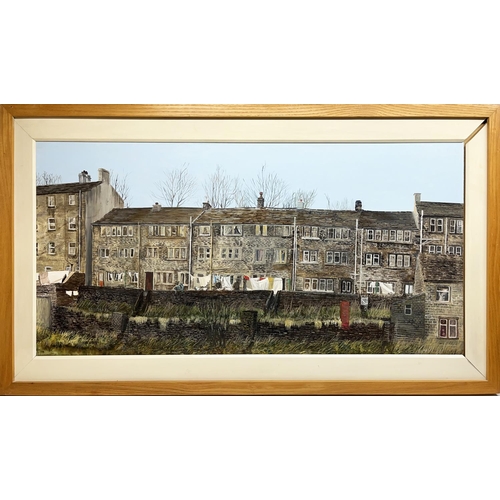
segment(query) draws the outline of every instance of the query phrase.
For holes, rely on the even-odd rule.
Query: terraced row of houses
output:
[[[82,190],[82,182],[71,185],[42,186],[37,189],[37,272],[60,267],[85,269],[87,283],[98,286],[170,290],[180,283],[187,289],[270,289],[368,296],[378,294],[406,298],[409,312],[416,297],[425,295],[427,302],[437,306],[432,328],[441,330],[439,317],[443,317],[442,336],[454,338],[455,331],[462,328],[464,204],[421,201],[420,193],[415,195],[413,211],[373,211],[364,209],[358,200],[352,210],[282,209],[264,208],[263,192],[252,208],[212,208],[207,201],[201,208],[166,208],[156,203],[152,208],[125,208],[114,190],[104,193],[105,201],[95,198],[95,202],[107,208],[104,213],[97,211],[87,200],[85,213],[81,192],[89,192],[89,184]],[[109,174],[101,170],[99,182],[109,185]],[[71,203],[72,198],[79,201],[77,206]],[[60,217],[56,211],[63,208]]]

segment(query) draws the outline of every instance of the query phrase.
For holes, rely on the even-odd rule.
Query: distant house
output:
[[[422,252],[417,260],[415,286],[415,294],[425,294],[425,329],[426,335],[444,339],[458,339],[463,340],[463,301],[464,293],[463,260],[460,256],[435,255]]]
[[[123,200],[110,184],[110,173],[104,169],[99,169],[99,181],[92,181],[87,171],[79,173],[79,182],[62,184],[44,185],[37,186],[36,213],[36,269],[37,273],[52,271],[74,271],[85,272],[87,284],[90,284],[92,262],[87,258],[91,253],[91,224],[102,217],[113,208],[123,207]]]

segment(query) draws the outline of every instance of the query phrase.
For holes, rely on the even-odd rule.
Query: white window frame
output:
[[[72,194],[69,194],[68,197],[68,205],[72,206],[75,205],[76,205],[76,195]]]
[[[210,259],[210,247],[198,247],[198,260],[203,260]]]
[[[438,328],[437,337],[441,339],[447,338],[448,339],[459,339],[458,326],[458,322],[457,318],[439,317],[438,320]],[[441,335],[441,328],[443,325],[445,328],[445,335]],[[455,332],[452,334],[452,330]]]
[[[76,217],[68,217],[68,230],[71,231],[76,231],[77,227],[76,221]]]
[[[242,225],[240,224],[233,224],[229,225],[223,225],[222,228],[222,234],[225,236],[242,236]]]
[[[342,280],[340,281],[341,293],[352,293],[352,281],[348,280]]]
[[[440,286],[436,286],[436,292],[435,301],[437,302],[441,302],[450,303],[451,301],[451,286],[447,285],[438,285]]]
[[[56,206],[56,199],[55,195],[48,195],[47,198],[47,207],[50,208],[55,208]]]
[[[283,264],[287,263],[288,259],[287,260],[288,252],[286,249],[276,249],[274,253],[274,262],[279,264]]]
[[[48,231],[55,231],[56,229],[56,219],[54,218],[48,218],[47,227],[48,227]],[[54,222],[51,222],[52,221]]]
[[[404,314],[407,315],[412,315],[412,304],[405,304],[404,308]]]
[[[56,247],[55,242],[48,242],[47,247],[47,254],[50,255],[55,255],[56,253]]]
[[[109,258],[110,254],[110,249],[108,248],[100,248],[99,251],[99,257],[102,258]]]
[[[158,248],[156,247],[146,247],[146,258],[158,258]]]
[[[77,244],[74,242],[69,242],[68,245],[68,255],[75,256],[77,251]]]

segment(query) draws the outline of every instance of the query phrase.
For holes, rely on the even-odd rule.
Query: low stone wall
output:
[[[339,306],[341,301],[348,301],[352,305],[356,304],[360,306],[360,297],[356,295],[346,294],[336,294],[324,292],[299,292],[279,291],[277,298],[277,311],[282,312],[289,311],[299,307],[312,307],[325,308],[335,306]],[[389,308],[395,299],[392,297],[376,295],[368,295],[368,308],[373,308],[377,307],[384,308]]]
[[[136,289],[112,287],[82,286],[79,289],[78,302],[85,301],[89,301],[95,304],[100,302],[119,303],[125,303],[133,308],[139,297],[144,291],[140,289]]]
[[[78,332],[97,335],[102,332],[109,332],[114,331],[111,318],[111,315],[99,315],[81,312],[71,308],[58,306],[53,307],[52,318],[52,328],[57,331],[63,332],[67,331]]]
[[[151,291],[148,300],[148,305],[155,306],[177,305],[194,306],[200,306],[212,304],[216,304],[226,306],[237,309],[249,309],[266,311],[268,302],[273,298],[273,291],[241,291],[237,292],[231,291],[185,291],[181,292],[167,291]]]

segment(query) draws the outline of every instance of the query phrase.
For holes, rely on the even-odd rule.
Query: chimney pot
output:
[[[260,194],[259,198],[257,198],[257,208],[264,208],[264,203],[263,192],[258,193]]]
[[[355,210],[358,211],[362,211],[362,201],[360,200],[356,200],[355,205]]]
[[[152,208],[152,211],[158,212],[160,211],[162,207],[160,206],[162,205],[157,202],[156,201]]]

